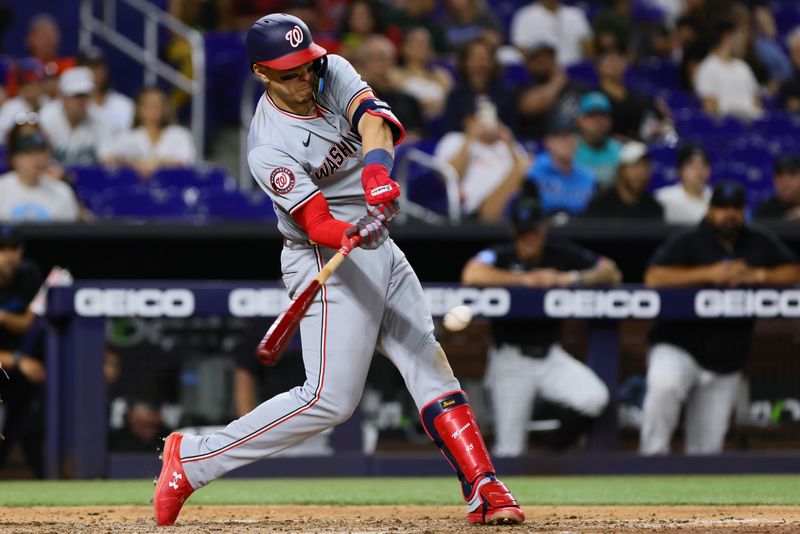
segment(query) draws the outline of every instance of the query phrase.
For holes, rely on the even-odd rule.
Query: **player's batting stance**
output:
[[[193,492],[232,470],[276,453],[349,418],[359,402],[375,347],[397,365],[420,411],[424,428],[456,471],[467,505],[469,523],[516,524],[524,522],[524,514],[506,487],[497,477],[470,405],[433,334],[433,323],[418,279],[401,251],[388,236],[387,226],[398,210],[399,186],[390,179],[394,145],[401,141],[405,133],[387,104],[379,100],[347,61],[314,44],[307,26],[297,17],[274,13],[254,22],[246,37],[250,65],[266,87],[251,124],[248,140],[248,159],[252,173],[277,208],[278,226],[285,238],[281,259],[283,278],[291,298],[301,291],[338,249],[358,234],[362,241],[325,284],[300,324],[306,383],[269,400],[215,434],[196,436],[173,433],[166,439],[161,470],[154,496],[155,520],[160,526],[173,524],[184,502]]]

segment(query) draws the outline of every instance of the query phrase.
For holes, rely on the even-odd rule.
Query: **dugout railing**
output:
[[[774,319],[800,319],[800,288],[688,289],[653,290],[636,284],[602,289],[570,288],[543,290],[521,288],[465,287],[453,284],[424,284],[432,315],[438,318],[455,305],[469,304],[478,318],[584,319],[588,321],[586,360],[612,391],[611,407],[595,427],[585,453],[578,455],[548,456],[545,461],[536,455],[497,461],[504,473],[677,472],[797,472],[800,468],[800,451],[736,452],[710,457],[671,456],[647,459],[618,451],[619,432],[615,402],[620,376],[619,322],[624,320],[757,318]],[[109,411],[103,369],[107,319],[120,317],[177,318],[216,316],[263,318],[265,328],[288,304],[284,289],[276,283],[251,282],[85,281],[66,287],[53,287],[48,294],[47,368],[45,446],[46,473],[50,478],[135,477],[158,471],[157,455],[110,453],[107,444]],[[393,453],[366,456],[351,446],[329,458],[284,458],[259,462],[238,471],[237,475],[313,476],[334,475],[446,474],[448,469],[431,446],[429,455]]]

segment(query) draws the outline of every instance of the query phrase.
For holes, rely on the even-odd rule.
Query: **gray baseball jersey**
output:
[[[370,89],[350,64],[341,56],[329,55],[325,87],[319,98],[315,116],[304,117],[280,109],[266,92],[259,101],[248,135],[248,163],[255,179],[272,200],[278,217],[278,228],[288,239],[305,240],[308,236],[290,215],[318,192],[324,194],[335,218],[353,223],[364,214],[364,194],[360,179],[362,160],[360,137],[353,131],[347,117],[347,112],[352,102]]]
[[[401,250],[389,239],[375,250],[355,249],[324,286],[300,324],[303,357],[307,378],[304,385],[273,397],[220,431],[204,436],[183,436],[180,453],[183,467],[192,488],[199,488],[233,469],[281,451],[349,418],[360,400],[372,356],[376,347],[397,366],[418,408],[447,393],[461,389],[433,333],[433,322],[419,281]],[[335,218],[354,222],[367,212],[360,175],[363,166],[360,140],[352,130],[346,115],[351,102],[370,89],[346,60],[333,54],[328,60],[326,87],[319,99],[316,116],[304,117],[279,109],[266,93],[260,100],[252,122],[248,140],[249,162],[252,172],[277,208],[279,230],[288,237],[281,255],[283,278],[291,297],[304,288],[334,254],[333,250],[307,243],[307,235],[290,215],[316,194],[324,194]]]

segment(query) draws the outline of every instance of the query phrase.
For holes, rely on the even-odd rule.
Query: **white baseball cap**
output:
[[[77,66],[64,71],[61,75],[59,81],[59,91],[64,96],[87,95],[91,93],[94,89],[94,77],[89,67]]]
[[[648,149],[646,145],[640,142],[630,141],[624,145],[620,153],[620,164],[633,164],[648,156]]]

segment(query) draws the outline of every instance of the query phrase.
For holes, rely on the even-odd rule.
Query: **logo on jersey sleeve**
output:
[[[295,25],[290,31],[285,34],[285,38],[293,48],[297,48],[303,41],[304,37],[302,31],[299,26]]]
[[[273,170],[270,176],[270,185],[275,192],[282,195],[286,194],[293,190],[295,183],[295,177],[292,171],[284,167],[278,167]]]

